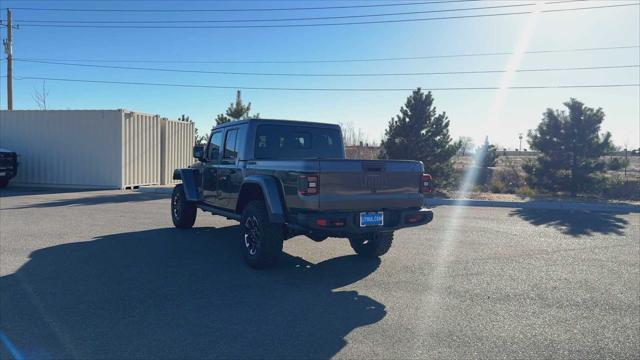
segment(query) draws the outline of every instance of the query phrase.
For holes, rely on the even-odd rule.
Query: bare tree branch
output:
[[[49,92],[46,88],[46,84],[44,80],[42,83],[42,91],[38,91],[34,86],[34,92],[32,95],[33,100],[37,103],[36,104],[40,110],[46,110],[47,108],[47,98],[49,94]]]

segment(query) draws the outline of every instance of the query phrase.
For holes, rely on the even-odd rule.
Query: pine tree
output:
[[[199,135],[199,132],[197,126],[195,129],[195,144],[198,145],[203,145],[207,143],[209,136],[209,134],[207,133],[203,135]]]
[[[217,125],[232,121],[244,119],[256,118],[260,117],[259,113],[254,115],[250,115],[251,105],[251,101],[246,105],[244,105],[241,98],[241,93],[238,89],[235,103],[230,104],[226,111],[226,113],[217,115],[215,120]]]
[[[488,168],[496,166],[497,159],[499,155],[497,153],[497,149],[495,145],[489,143],[487,136],[483,145],[479,147],[476,151],[476,160],[477,162],[476,166],[484,168]]]
[[[605,115],[601,108],[595,109],[587,107],[579,101],[573,98],[563,104],[568,108],[568,114],[564,111],[548,109],[543,115],[542,121],[536,129],[528,132],[528,141],[532,149],[538,150],[541,154],[536,160],[523,166],[528,175],[530,184],[553,191],[569,190],[574,197],[578,192],[592,190],[596,180],[595,175],[605,171],[605,162],[601,159],[612,147],[611,134],[608,132],[601,136],[600,127]]]
[[[458,142],[453,143],[449,133],[449,120],[444,112],[437,114],[431,92],[423,93],[419,87],[408,97],[404,106],[400,109],[400,113],[390,120],[382,144],[381,158],[417,160],[422,161],[425,166],[425,170],[433,176],[435,181],[441,184],[446,184],[452,180],[453,170],[453,157],[461,146]]]
[[[232,120],[229,117],[224,114],[218,114],[215,120],[217,125],[218,125],[229,122]]]

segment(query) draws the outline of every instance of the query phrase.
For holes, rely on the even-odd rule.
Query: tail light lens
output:
[[[431,193],[433,192],[432,181],[432,176],[428,174],[423,174],[421,177],[420,192],[424,194]]]
[[[298,190],[299,194],[304,196],[317,195],[319,192],[319,175],[300,175],[298,182]]]
[[[346,220],[343,218],[331,219],[317,218],[315,222],[317,226],[326,227],[332,227],[332,228],[345,226]]]
[[[405,217],[405,222],[408,223],[415,223],[424,220],[425,216],[425,215],[419,213],[417,214],[410,215]]]

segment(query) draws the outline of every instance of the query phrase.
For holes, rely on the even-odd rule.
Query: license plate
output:
[[[383,224],[383,212],[363,212],[361,213],[360,214],[360,227],[375,226],[382,226]]]

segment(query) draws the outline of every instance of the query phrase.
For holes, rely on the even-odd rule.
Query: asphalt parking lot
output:
[[[236,223],[199,212],[195,229],[183,231],[172,228],[167,194],[112,191],[68,192],[30,191],[11,188],[0,193],[0,358],[152,358],[368,358],[400,359],[417,358],[640,358],[640,214],[506,208],[439,206],[434,209],[436,219],[430,225],[397,231],[393,248],[379,262],[357,258],[346,241],[332,238],[320,244],[299,236],[285,242],[285,255],[277,268],[259,272],[245,266],[240,254]]]

